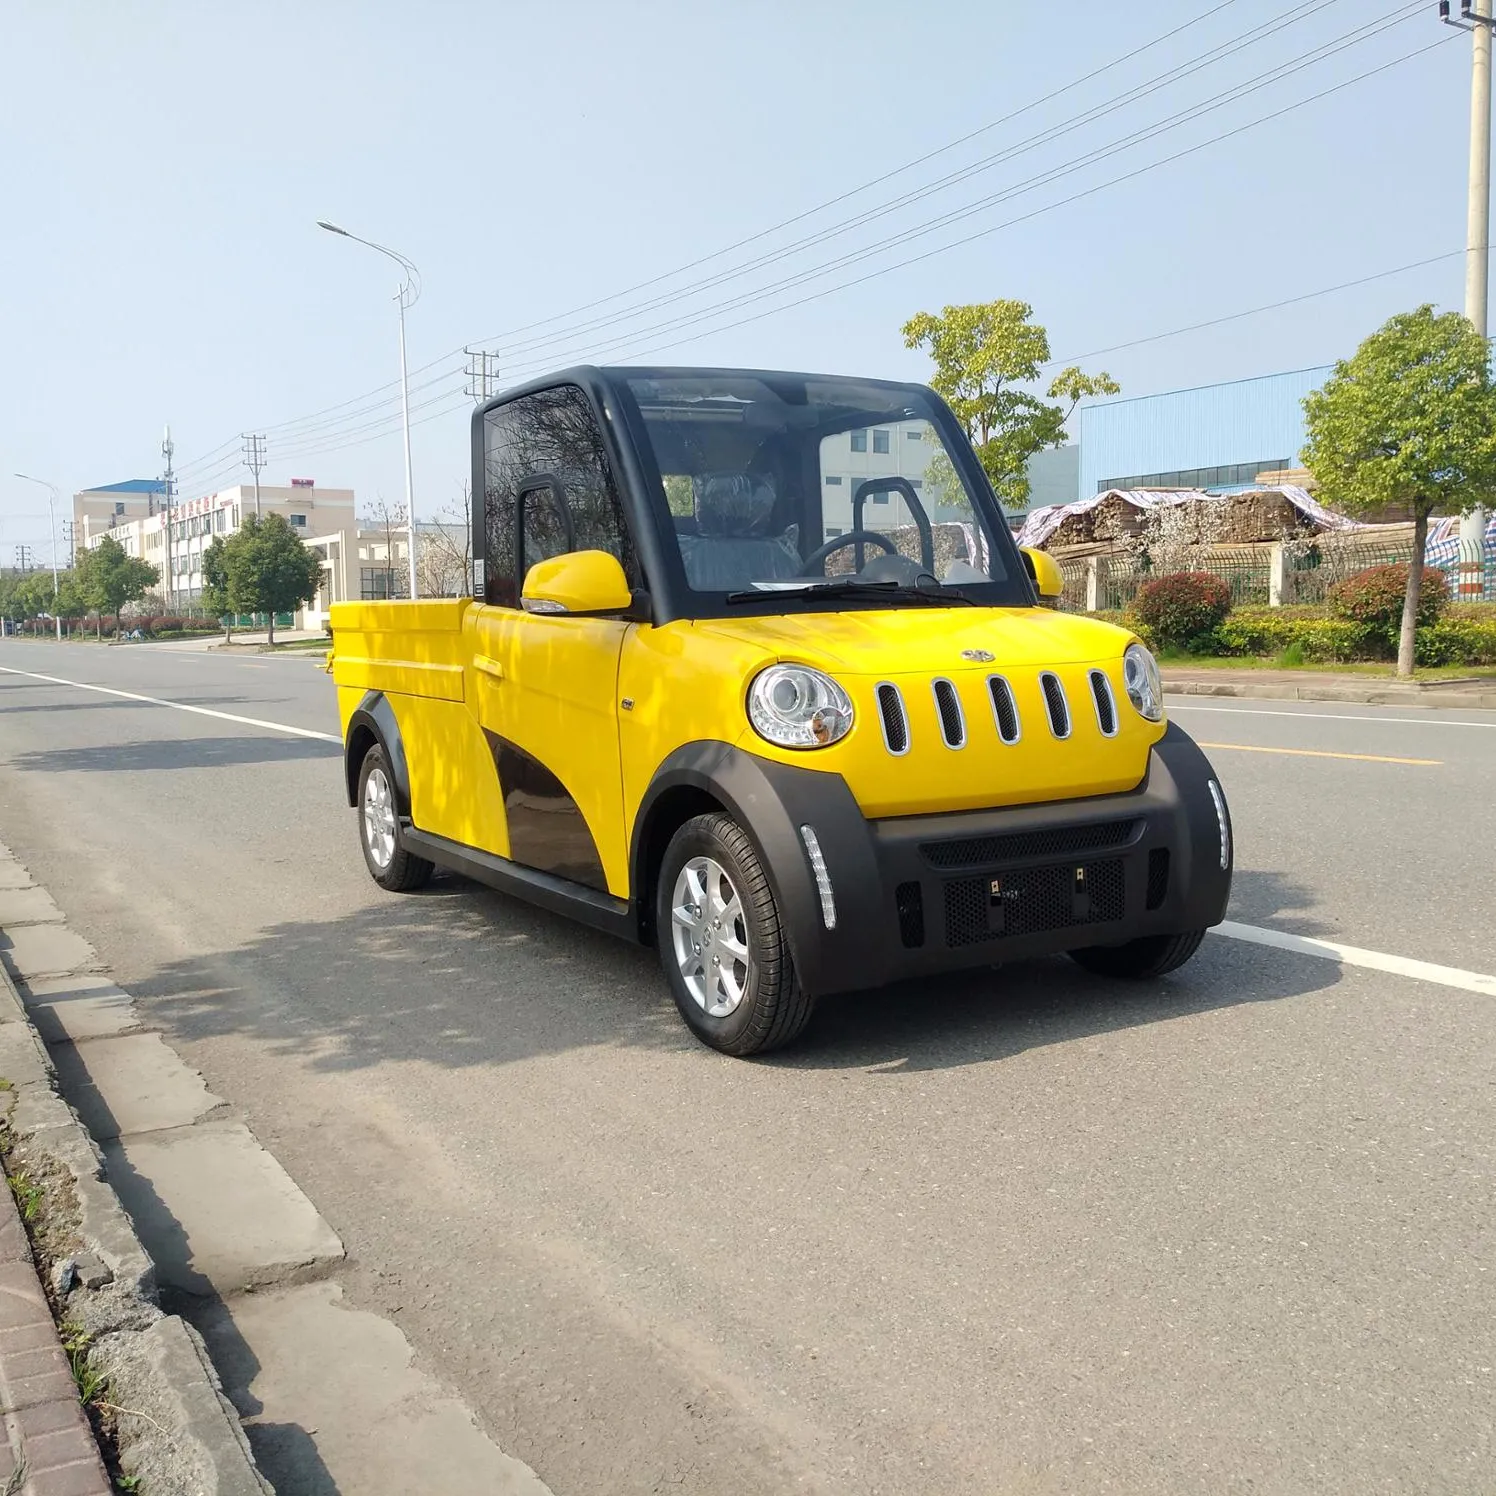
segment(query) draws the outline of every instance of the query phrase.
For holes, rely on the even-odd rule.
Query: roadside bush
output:
[[[1325,594],[1331,616],[1375,629],[1395,638],[1400,629],[1409,571],[1408,563],[1398,563],[1367,568],[1332,585]],[[1439,568],[1425,567],[1422,576],[1417,622],[1421,629],[1439,620],[1448,600],[1447,575]]]
[[[1139,590],[1133,611],[1138,621],[1147,626],[1161,648],[1187,648],[1204,654],[1214,647],[1213,634],[1231,610],[1231,593],[1226,581],[1208,573],[1198,572],[1180,572],[1149,580]]]
[[[1419,630],[1415,638],[1415,663],[1420,666],[1463,666],[1496,665],[1496,618],[1465,617],[1466,609],[1462,606],[1456,614],[1446,616],[1428,627]]]
[[[1345,620],[1305,617],[1276,617],[1282,610],[1233,614],[1215,630],[1221,654],[1256,657],[1280,656],[1292,648],[1299,650],[1305,660],[1316,662],[1343,662],[1366,658],[1385,658],[1385,640],[1377,633],[1370,636],[1362,626]]]

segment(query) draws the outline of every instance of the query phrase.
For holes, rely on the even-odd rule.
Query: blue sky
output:
[[[303,476],[395,502],[403,495],[393,266],[313,227],[321,216],[400,249],[420,265],[425,291],[408,319],[418,513],[458,501],[468,458],[461,346],[486,344],[517,377],[587,359],[755,365],[924,378],[925,357],[903,349],[898,326],[915,311],[1009,295],[1032,303],[1059,359],[1132,343],[1082,364],[1110,370],[1128,396],[1333,361],[1387,316],[1422,301],[1462,305],[1462,257],[1176,338],[1136,340],[1461,250],[1464,240],[1469,38],[1438,23],[1431,0],[1128,0],[791,3],[426,1],[269,0],[252,8],[137,0],[6,0],[0,70],[0,143],[8,208],[0,250],[0,564],[23,542],[47,551],[45,493],[8,476],[17,468],[73,489],[159,472],[162,425],[171,422],[186,497],[238,480],[238,432],[267,432],[271,483]],[[1430,45],[1433,49],[1255,126],[1258,119]],[[808,245],[794,246],[913,192],[926,195]],[[941,215],[975,209],[944,227],[891,245]]]

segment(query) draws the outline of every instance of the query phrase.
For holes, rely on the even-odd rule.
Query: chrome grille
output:
[[[1099,728],[1104,736],[1111,737],[1116,735],[1118,724],[1115,700],[1109,679],[1102,670],[1093,670],[1088,674]]]
[[[909,752],[910,738],[908,719],[901,693],[895,685],[885,682],[879,684],[876,691],[884,740],[888,751],[896,757]]]
[[[1045,701],[1052,733],[1056,739],[1067,739],[1071,730],[1070,713],[1063,686],[1058,677],[1051,672],[1042,672],[1039,679]]]
[[[964,746],[966,739],[965,720],[957,690],[949,679],[939,678],[933,682],[932,688],[940,721],[942,736],[948,748],[958,749]]]
[[[994,675],[988,677],[987,682],[999,738],[1004,744],[1011,745],[1019,740],[1021,728],[1016,702],[1011,687],[1003,676]]]

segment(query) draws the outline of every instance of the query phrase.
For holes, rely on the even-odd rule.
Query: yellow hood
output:
[[[821,612],[699,621],[695,629],[773,652],[777,656],[842,674],[875,676],[917,671],[945,675],[958,671],[1072,665],[1119,659],[1131,635],[1114,625],[1043,609],[936,608],[924,605],[853,612]],[[986,651],[992,660],[964,658],[967,651]]]

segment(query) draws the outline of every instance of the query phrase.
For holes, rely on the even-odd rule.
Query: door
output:
[[[526,612],[520,605],[523,577],[534,563],[572,550],[601,549],[618,556],[633,586],[639,585],[638,563],[603,440],[586,394],[575,386],[565,385],[508,402],[485,416],[482,602],[468,613],[473,671],[467,698],[490,752],[502,800],[506,854],[512,861],[624,897],[628,884],[618,726],[617,671],[629,624],[617,619]]]

